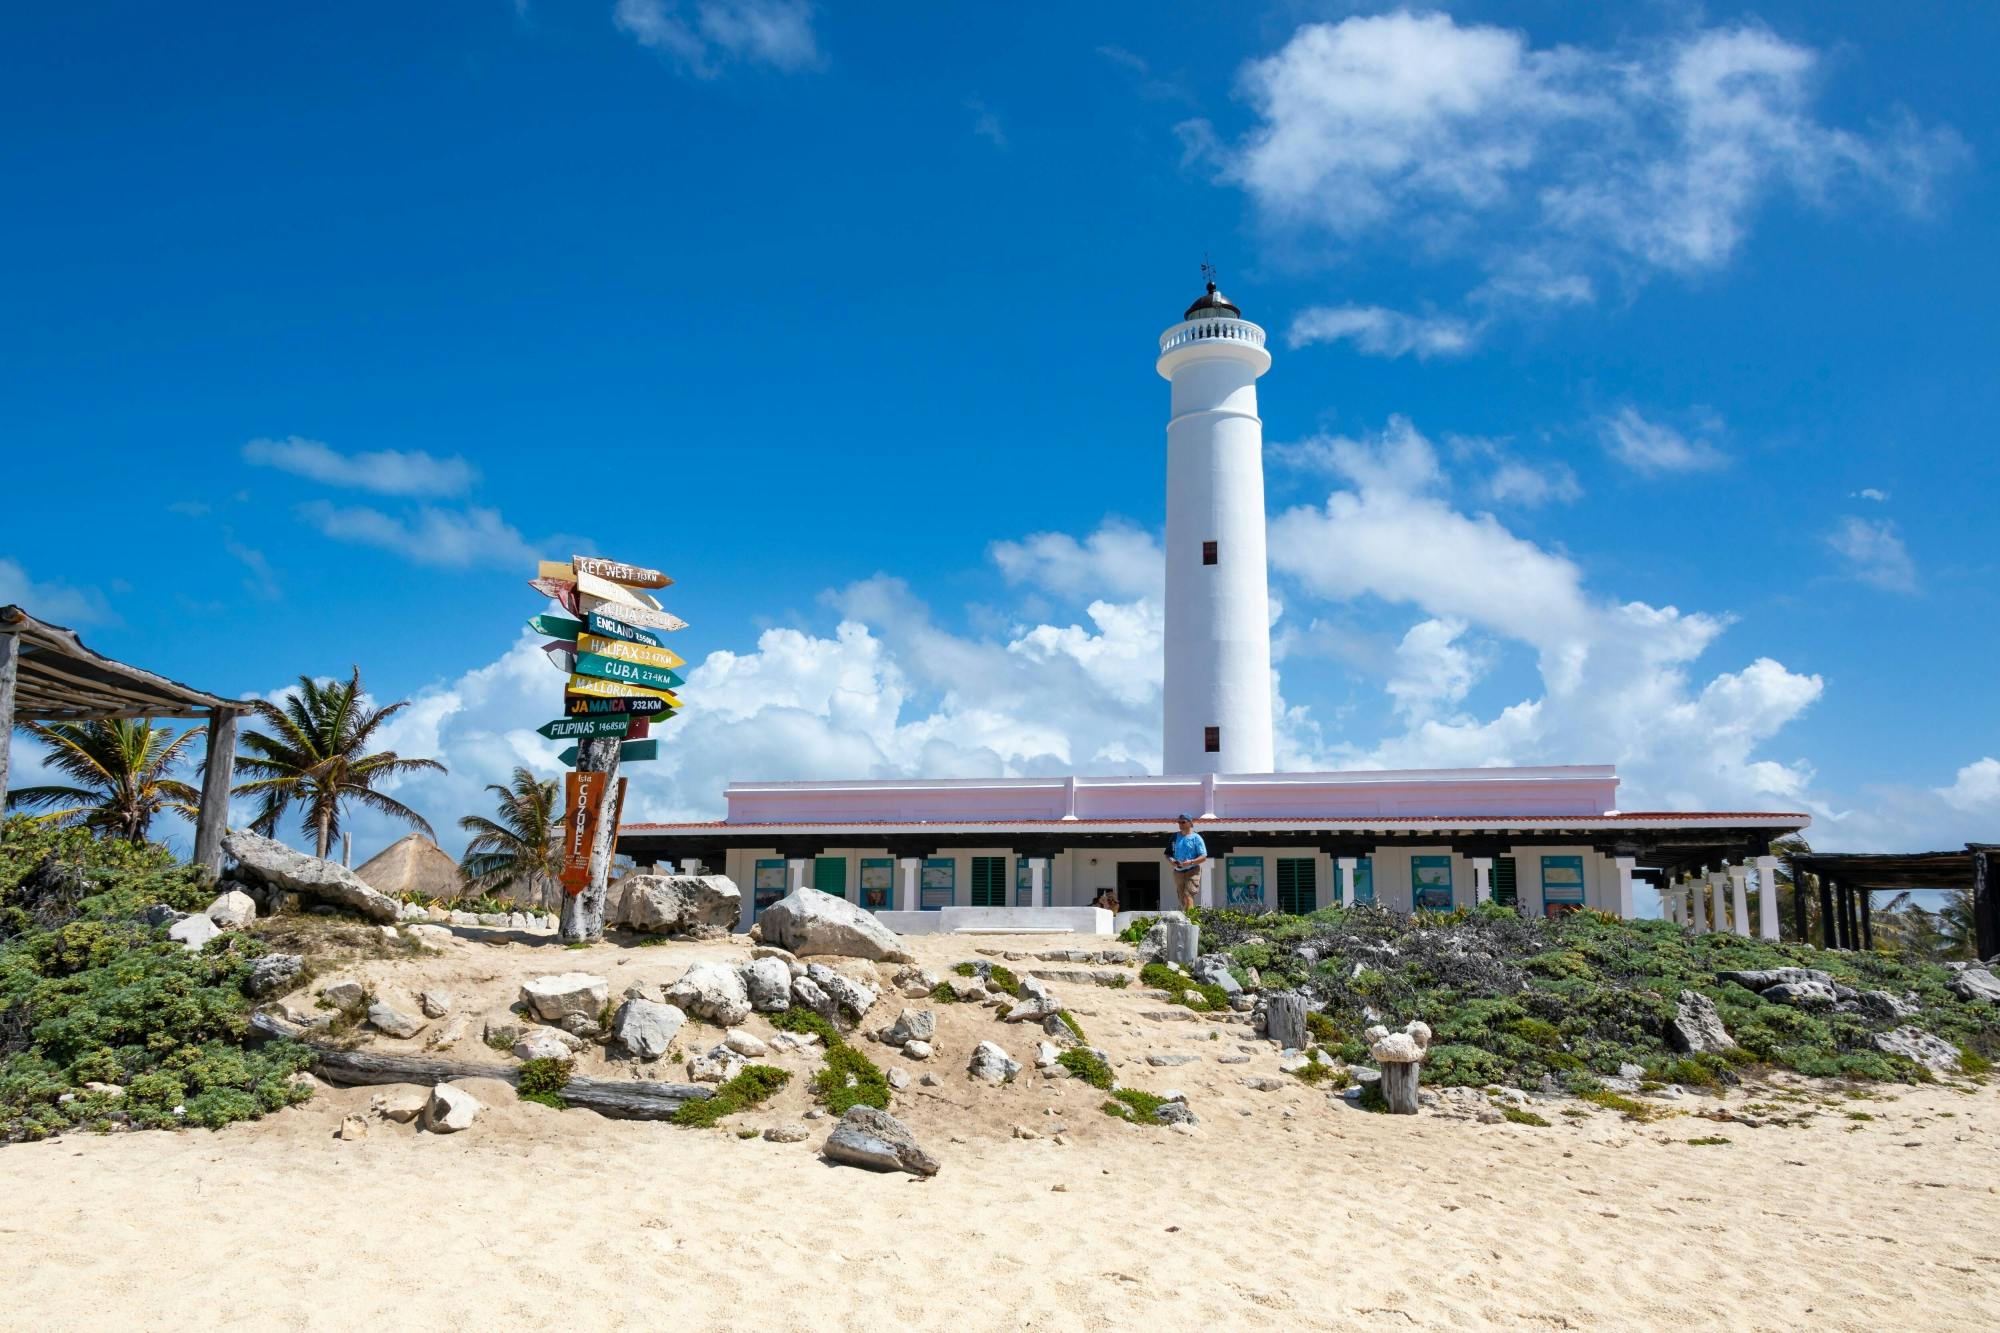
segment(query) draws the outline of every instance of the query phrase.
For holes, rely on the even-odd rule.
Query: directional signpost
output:
[[[629,733],[634,717],[626,712],[579,717],[568,717],[551,721],[537,728],[538,733],[550,739],[585,739],[597,736],[625,736]]]
[[[659,741],[656,739],[624,741],[620,744],[618,754],[619,762],[630,762],[649,761],[657,759]],[[557,759],[566,766],[574,766],[579,756],[579,747],[573,745],[563,750]]]
[[[563,608],[567,617],[546,612],[530,616],[527,627],[546,638],[543,649],[565,676],[561,717],[537,728],[544,738],[575,741],[559,755],[560,762],[576,770],[566,776],[561,880],[566,890],[560,938],[571,943],[596,939],[603,931],[606,888],[627,784],[617,773],[621,763],[657,760],[659,740],[650,735],[650,723],[675,717],[682,702],[672,691],[686,683],[676,669],[687,662],[665,647],[658,635],[687,627],[642,589],[666,588],[674,582],[658,570],[580,554],[567,562],[541,561],[530,587]]]

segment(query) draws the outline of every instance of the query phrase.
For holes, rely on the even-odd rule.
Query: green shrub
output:
[[[1150,963],[1143,966],[1140,973],[1141,983],[1150,987],[1166,991],[1170,1002],[1180,1004],[1193,1010],[1205,1012],[1229,1009],[1229,995],[1219,986],[1195,982],[1183,973],[1163,963]]]
[[[516,1084],[517,1095],[520,1100],[535,1102],[561,1110],[567,1108],[568,1103],[559,1095],[571,1080],[574,1066],[571,1060],[554,1058],[540,1058],[526,1061],[519,1068]]]
[[[1058,1057],[1058,1064],[1069,1071],[1073,1076],[1098,1089],[1108,1091],[1114,1084],[1113,1071],[1103,1059],[1088,1049],[1077,1048],[1063,1051]]]
[[[1337,1088],[1346,1087],[1349,1076],[1335,1065],[1321,1061],[1319,1051],[1310,1052],[1311,1057],[1302,1067],[1291,1071],[1295,1078],[1309,1085],[1315,1085],[1339,1078],[1333,1086]]]
[[[953,1004],[959,1002],[957,994],[948,983],[940,982],[931,992],[929,997],[932,1002],[938,1004]]]
[[[228,931],[194,954],[143,922],[143,912],[154,903],[198,911],[215,893],[204,877],[157,846],[100,840],[81,829],[49,830],[24,817],[0,825],[0,1137],[41,1138],[76,1125],[219,1126],[303,1101],[311,1094],[289,1080],[316,1058],[308,1048],[288,1040],[247,1047],[249,1003],[240,989],[264,944],[246,932]],[[88,1093],[81,1085],[92,1080],[126,1087],[122,1099]]]
[[[1130,984],[1130,977],[1122,973],[1118,973],[1106,980],[1100,981],[1099,984],[1108,988],[1121,990],[1127,988]]]
[[[814,1077],[810,1086],[813,1093],[831,1114],[839,1115],[855,1106],[867,1106],[886,1110],[889,1104],[890,1090],[884,1073],[859,1050],[843,1043],[828,1050],[824,1067]]]
[[[1157,917],[1149,916],[1135,919],[1117,934],[1117,938],[1120,942],[1128,944],[1138,944],[1142,942],[1146,934],[1158,919]]]
[[[766,1065],[748,1064],[729,1080],[718,1086],[709,1098],[684,1101],[673,1115],[673,1123],[685,1126],[713,1126],[723,1117],[762,1104],[788,1084],[792,1076],[790,1072]]]
[[[1513,1123],[1536,1127],[1550,1127],[1550,1122],[1538,1114],[1516,1107],[1508,1106],[1503,1108],[1501,1114],[1506,1121]]]
[[[1316,1011],[1308,1011],[1305,1018],[1305,1023],[1308,1034],[1315,1040],[1329,1047],[1336,1047],[1344,1040],[1332,1019],[1322,1012]]]
[[[828,1049],[844,1044],[844,1037],[834,1024],[811,1010],[796,1005],[769,1015],[770,1024],[779,1030],[796,1034],[810,1034],[818,1036]]]
[[[1079,1043],[1087,1043],[1087,1039],[1078,1021],[1068,1009],[1059,1009],[1056,1016]]]
[[[1151,1124],[1156,1123],[1158,1109],[1167,1104],[1166,1099],[1138,1089],[1120,1088],[1111,1091],[1111,1099],[1106,1101],[1101,1108],[1105,1113],[1128,1121]]]

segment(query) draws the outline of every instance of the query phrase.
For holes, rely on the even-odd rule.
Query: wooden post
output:
[[[1382,1060],[1379,1064],[1381,1075],[1380,1086],[1390,1114],[1416,1115],[1419,1108],[1420,1061],[1395,1062]]]
[[[230,708],[216,708],[209,713],[207,723],[207,744],[202,773],[201,799],[196,828],[193,861],[213,877],[219,877],[222,864],[222,838],[227,828],[231,781],[236,750],[237,710]]]
[[[1794,915],[1796,936],[1801,943],[1810,943],[1808,920],[1807,888],[1802,874],[1794,864],[1790,872],[1794,894]],[[1771,892],[1776,893],[1775,881]]]
[[[1200,927],[1191,921],[1169,916],[1163,922],[1165,929],[1165,961],[1187,966],[1199,956]]]
[[[1991,849],[1979,848],[1973,851],[1973,910],[1977,956],[1984,960],[2000,956],[2000,854]]]
[[[559,937],[565,944],[599,940],[604,930],[609,868],[615,855],[619,757],[622,740],[619,736],[591,737],[578,742],[577,772],[601,772],[607,775],[597,794],[598,805],[592,832],[588,880],[582,890],[564,898]]]
[[[1818,878],[1821,910],[1821,923],[1822,947],[1830,949],[1837,947],[1836,940],[1836,915],[1834,906],[1833,881],[1822,873]]]
[[[1302,1050],[1307,1046],[1306,1007],[1305,996],[1293,991],[1282,991],[1269,996],[1265,1013],[1267,1037],[1278,1042],[1283,1050]]]
[[[1861,945],[1864,950],[1872,951],[1872,891],[1864,886],[1856,890],[1859,903],[1860,917]]]
[[[15,700],[19,653],[18,648],[19,634],[0,625],[0,812],[4,812],[6,796],[8,791],[11,738],[14,727]]]

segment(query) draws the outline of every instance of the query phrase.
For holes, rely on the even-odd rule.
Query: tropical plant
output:
[[[556,780],[540,780],[526,767],[515,767],[509,785],[491,784],[486,789],[498,797],[497,818],[473,815],[460,818],[459,828],[473,835],[459,866],[467,888],[480,894],[512,892],[518,899],[535,907],[551,907],[557,904],[562,845],[560,830],[562,815]]]
[[[447,771],[436,759],[404,758],[392,751],[369,751],[367,746],[383,723],[407,706],[407,700],[379,708],[370,707],[356,666],[348,681],[316,681],[304,675],[279,703],[259,699],[253,706],[255,716],[270,727],[270,732],[247,731],[234,770],[252,779],[235,786],[233,794],[261,797],[262,807],[251,828],[269,837],[282,817],[294,804],[302,807],[301,828],[315,840],[316,854],[324,859],[339,833],[343,805],[351,800],[411,824],[431,837],[433,828],[415,811],[374,788],[389,777],[422,770]]]
[[[152,820],[165,809],[195,819],[200,797],[194,786],[169,776],[182,761],[190,743],[206,734],[206,728],[196,727],[175,735],[170,728],[142,719],[113,719],[78,722],[30,723],[25,729],[50,747],[47,763],[74,784],[25,787],[8,794],[7,807],[35,811],[38,822],[57,827],[83,825],[107,837],[120,837],[135,843],[145,842]]]

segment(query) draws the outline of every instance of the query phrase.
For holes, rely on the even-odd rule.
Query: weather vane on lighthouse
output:
[[[1211,287],[1215,284],[1217,273],[1215,266],[1210,261],[1206,251],[1200,268],[1205,280]]]

